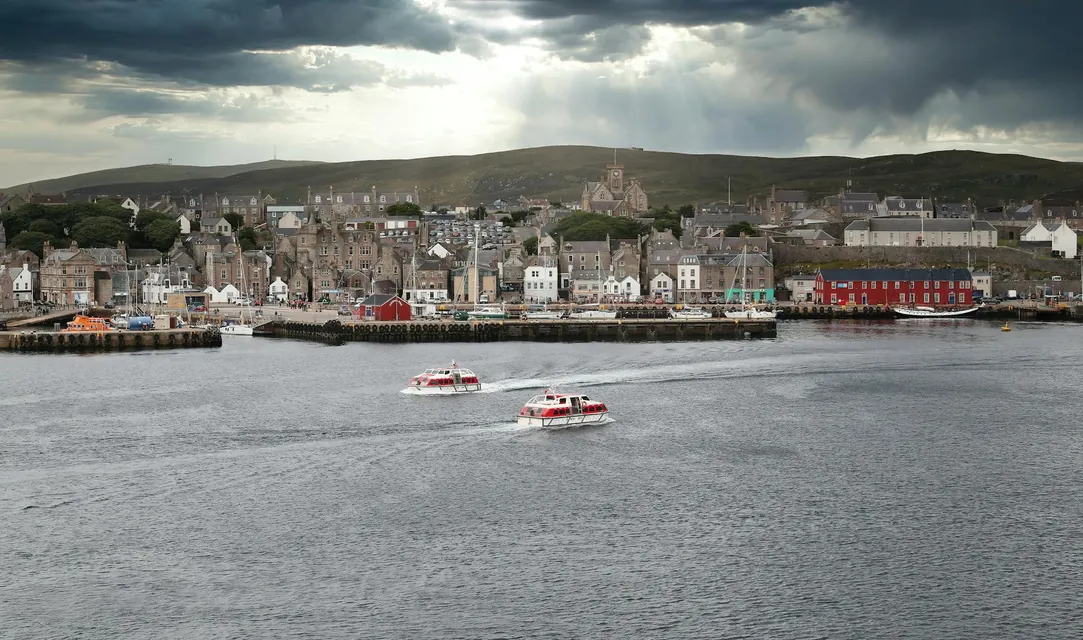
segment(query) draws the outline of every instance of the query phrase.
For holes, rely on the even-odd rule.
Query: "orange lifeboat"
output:
[[[77,315],[67,326],[63,331],[68,332],[92,332],[97,333],[114,331],[113,325],[106,319],[81,315]]]

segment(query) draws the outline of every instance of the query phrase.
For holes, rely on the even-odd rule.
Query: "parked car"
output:
[[[345,306],[340,306],[337,312],[337,315],[342,316],[348,316],[353,314],[349,306]]]

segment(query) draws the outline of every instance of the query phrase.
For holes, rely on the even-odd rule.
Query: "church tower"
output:
[[[624,191],[624,166],[619,164],[614,163],[606,166],[606,184],[615,197],[619,198]]]

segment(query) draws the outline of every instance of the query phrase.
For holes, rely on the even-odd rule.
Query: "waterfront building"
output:
[[[973,277],[968,269],[869,268],[865,269],[822,269],[817,275],[814,287],[814,303],[819,304],[870,305],[916,305],[939,306],[970,305],[973,301]]]
[[[274,281],[269,285],[268,292],[268,299],[272,301],[284,302],[289,300],[288,292],[289,290],[289,285],[280,278],[276,276]]]
[[[524,301],[530,303],[544,303],[553,302],[559,299],[558,289],[559,283],[558,270],[555,257],[548,255],[542,256],[532,256],[527,262],[524,272]]]
[[[412,320],[412,309],[409,303],[396,295],[374,294],[362,300],[358,306],[359,316],[363,319],[379,321],[401,321]]]
[[[1050,221],[1037,221],[1025,230],[1020,236],[1020,242],[1041,245],[1043,249],[1047,247],[1053,254],[1066,259],[1072,259],[1076,258],[1078,251],[1077,233],[1066,222]]]

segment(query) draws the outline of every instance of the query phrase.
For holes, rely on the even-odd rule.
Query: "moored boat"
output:
[[[679,310],[674,309],[670,310],[670,317],[673,319],[708,319],[712,317],[711,313],[705,309],[700,307],[683,307]]]
[[[480,381],[475,373],[468,369],[461,368],[453,361],[451,367],[427,369],[422,373],[412,378],[409,385],[403,392],[419,395],[445,395],[469,393],[479,391],[481,387]]]
[[[81,315],[76,315],[72,321],[68,322],[63,332],[92,332],[96,333],[105,332],[111,332],[115,330],[112,324],[109,320],[104,318]]]
[[[542,394],[535,396],[528,401],[521,410],[517,419],[518,425],[554,429],[601,423],[608,418],[608,409],[604,403],[592,400],[585,395],[573,393],[567,394],[554,392],[551,388]]]
[[[508,314],[505,309],[499,306],[479,306],[474,309],[467,311],[467,317],[471,319],[508,319]]]
[[[934,308],[925,306],[916,306],[911,308],[899,307],[892,308],[897,315],[907,318],[948,318],[965,316],[974,313],[984,305],[979,305],[967,309],[949,310],[938,310]]]
[[[742,319],[759,320],[776,319],[777,315],[775,311],[769,310],[760,310],[750,306],[738,311],[725,311],[725,317],[729,319]]]
[[[603,310],[600,305],[585,305],[576,309],[568,315],[571,319],[591,320],[614,319],[617,317],[617,310]]]

